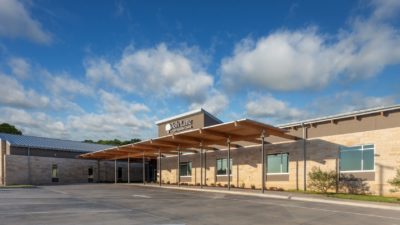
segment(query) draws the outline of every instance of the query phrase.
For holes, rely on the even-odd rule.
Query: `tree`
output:
[[[22,135],[22,132],[19,130],[14,126],[10,124],[6,123],[2,123],[1,125],[0,123],[0,133],[6,133],[11,134]]]
[[[396,192],[400,190],[400,168],[398,168],[397,171],[396,175],[393,179],[388,181],[390,185],[391,184],[393,187],[394,185],[394,189],[390,190],[392,192]]]
[[[107,145],[112,145],[117,146],[129,144],[135,143],[141,141],[141,139],[135,138],[133,139],[124,141],[118,140],[120,139],[108,140],[101,140],[101,139],[97,141],[89,140],[84,140],[83,142],[87,143],[91,143]]]

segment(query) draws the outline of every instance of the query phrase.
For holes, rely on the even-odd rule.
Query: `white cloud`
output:
[[[167,48],[165,44],[161,44],[154,48],[139,50],[133,50],[129,48],[125,51],[120,60],[113,64],[103,59],[89,59],[85,61],[86,75],[93,81],[98,82],[103,81],[128,92],[135,92],[144,95],[149,94],[164,98],[171,95],[182,97],[190,100],[199,101],[204,100],[207,92],[213,85],[213,77],[209,74],[201,67],[201,63],[190,57],[190,49],[172,50]]]
[[[309,108],[314,111],[314,114],[318,116],[325,115],[329,115],[339,113],[349,112],[357,110],[372,108],[377,107],[388,106],[396,104],[396,96],[379,96],[381,97],[373,96],[367,96],[361,93],[348,91],[343,91],[345,92],[340,92],[333,95],[325,96],[315,99],[311,104]]]
[[[63,122],[59,120],[56,120],[41,112],[27,112],[26,110],[7,107],[2,107],[0,110],[0,121],[10,123],[17,126],[18,128],[22,128],[23,133],[38,136],[51,137],[68,138],[67,130]]]
[[[371,3],[372,6],[375,7],[374,13],[373,14],[373,18],[380,20],[381,19],[385,19],[390,18],[396,15],[397,13],[397,11],[400,7],[400,1],[396,0],[372,0]]]
[[[319,33],[317,27],[311,27],[294,31],[286,30],[279,30],[265,37],[255,40],[248,38],[241,41],[236,47],[232,56],[223,59],[220,69],[222,76],[222,82],[229,87],[235,87],[249,85],[272,90],[281,90],[285,91],[324,87],[333,80],[341,78],[352,79],[368,78],[377,74],[386,66],[400,63],[400,38],[399,31],[388,22],[379,18],[377,14],[381,15],[388,7],[382,5],[377,7],[370,18],[364,19],[359,17],[352,21],[348,31],[342,30],[333,38],[328,35]],[[398,7],[389,9],[398,11]]]
[[[0,35],[2,36],[14,38],[19,37],[25,38],[33,41],[39,43],[45,44],[49,44],[52,40],[50,33],[47,31],[43,30],[41,23],[31,17],[31,16],[24,4],[17,0],[0,0]]]
[[[17,76],[19,78],[24,79],[28,77],[31,69],[31,66],[25,59],[17,57],[13,57],[8,60],[8,65],[11,69],[13,75]]]
[[[65,73],[59,74],[52,74],[47,71],[44,71],[45,76],[45,80],[44,82],[48,90],[50,90],[54,95],[58,96],[63,94],[80,95],[88,96],[92,96],[94,95],[94,91],[90,85],[81,82],[77,80],[72,78],[69,74]]]
[[[271,122],[278,122],[294,120],[302,119],[308,115],[308,113],[300,109],[293,107],[287,102],[275,98],[271,95],[263,95],[251,94],[250,99],[246,105],[246,112],[248,116],[259,118],[263,118]]]
[[[118,95],[107,92],[101,89],[99,92],[101,106],[98,113],[90,112],[77,115],[72,115],[68,117],[67,127],[71,133],[75,138],[86,139],[117,138],[128,140],[135,137],[142,137],[148,135],[151,128],[153,128],[153,121],[144,115],[144,113],[149,111],[148,107],[139,103],[131,103],[124,100]]]
[[[197,103],[193,103],[190,105],[190,109],[194,110],[195,109],[202,108],[213,114],[217,115],[225,110],[229,103],[229,101],[225,94],[215,90],[214,90],[210,92],[208,97],[202,102]]]
[[[4,105],[23,108],[36,108],[47,107],[49,104],[49,97],[39,95],[36,91],[32,90],[27,90],[15,79],[6,75],[0,73],[0,84],[3,86],[0,89],[0,104]]]
[[[396,104],[396,96],[368,96],[358,92],[343,91],[338,93],[317,98],[309,102],[304,102],[304,107],[300,108],[292,106],[289,102],[276,98],[270,94],[264,95],[256,94],[252,93],[249,95],[249,99],[246,105],[246,114],[251,117],[254,117],[273,124],[297,121],[305,119],[310,119],[322,116],[335,115],[333,114],[344,113],[364,109],[387,106]]]

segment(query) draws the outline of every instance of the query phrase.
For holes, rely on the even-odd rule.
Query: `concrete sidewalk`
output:
[[[231,188],[231,190],[227,190],[227,188],[219,187],[205,187],[201,188],[197,186],[183,186],[169,185],[163,184],[161,187],[157,184],[145,184],[147,185],[131,183],[124,185],[129,185],[154,188],[181,190],[190,191],[207,192],[228,194],[232,195],[253,196],[257,197],[278,199],[287,200],[321,203],[341,205],[360,207],[393,210],[400,211],[400,205],[392,203],[368,202],[364,201],[341,199],[332,199],[332,198],[315,194],[308,194],[288,192],[274,191],[266,191],[262,194],[260,190],[243,189],[235,188]]]

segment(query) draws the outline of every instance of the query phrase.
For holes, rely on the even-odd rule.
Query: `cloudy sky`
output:
[[[277,124],[360,109],[398,104],[400,99],[400,0],[332,1],[280,1],[273,2],[248,0],[242,1],[176,1],[127,1],[121,0],[97,1],[4,0],[0,0],[0,121],[14,124],[26,134],[77,140],[117,138],[121,139],[146,138],[157,135],[154,121],[194,109],[202,107],[226,121],[244,118],[251,118],[273,124]]]

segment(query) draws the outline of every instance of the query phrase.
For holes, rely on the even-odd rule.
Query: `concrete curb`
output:
[[[249,196],[267,198],[280,199],[297,201],[310,202],[341,205],[351,206],[380,209],[400,211],[400,206],[393,205],[388,205],[368,203],[359,202],[343,200],[330,200],[318,198],[302,197],[294,196],[290,195],[286,196],[282,195],[267,194],[257,193],[253,193],[238,191],[214,190],[210,189],[206,189],[190,188],[182,187],[160,186],[153,185],[133,184],[124,184],[127,185],[144,187],[161,188],[165,189],[182,190],[189,191],[206,192],[226,194],[234,195]]]

